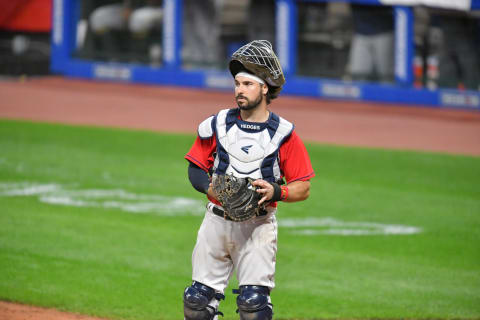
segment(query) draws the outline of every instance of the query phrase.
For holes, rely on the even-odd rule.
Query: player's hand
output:
[[[251,184],[258,188],[257,189],[256,191],[262,195],[262,197],[259,201],[258,203],[259,205],[267,201],[272,199],[274,193],[274,189],[272,185],[266,181],[261,179],[258,179],[254,181]]]
[[[209,187],[207,191],[207,195],[212,198],[218,200],[216,195],[214,191],[212,183],[211,184],[210,182]]]

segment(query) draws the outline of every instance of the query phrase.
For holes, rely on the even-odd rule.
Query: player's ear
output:
[[[262,84],[262,94],[265,95],[267,94],[268,90],[268,86],[266,84]]]

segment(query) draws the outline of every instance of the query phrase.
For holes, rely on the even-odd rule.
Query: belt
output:
[[[231,221],[235,221],[229,217],[225,212],[224,210],[218,207],[212,203],[210,203],[206,206],[209,207],[214,214],[223,218],[226,220]],[[268,214],[268,212],[267,210],[263,210],[256,216],[264,216]]]

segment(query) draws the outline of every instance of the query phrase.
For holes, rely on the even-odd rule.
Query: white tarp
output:
[[[388,5],[403,5],[408,6],[419,5],[423,5],[433,7],[461,10],[470,10],[471,6],[471,0],[379,0],[381,4]]]

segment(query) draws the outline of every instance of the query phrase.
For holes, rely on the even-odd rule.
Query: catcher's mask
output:
[[[233,53],[229,64],[229,68],[232,75],[235,79],[236,74],[242,71],[246,71],[255,75],[262,79],[268,84],[270,92],[274,98],[279,94],[285,81],[285,79],[278,59],[273,50],[270,42],[266,40],[255,40],[243,46]]]

